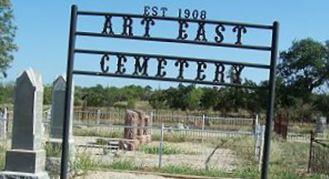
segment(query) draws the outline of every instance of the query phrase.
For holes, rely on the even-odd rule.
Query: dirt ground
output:
[[[172,179],[174,178],[170,178],[159,176],[148,174],[141,174],[131,173],[113,172],[93,172],[86,175],[78,177],[75,177],[75,179],[99,179],[97,178],[104,179],[108,178],[113,179]]]
[[[165,145],[169,145],[175,148],[178,148],[184,151],[184,153],[178,154],[162,155],[162,166],[171,165],[175,165],[186,166],[201,169],[205,168],[205,162],[212,151],[213,151],[214,147],[206,144],[198,143],[185,142],[181,143],[172,143],[166,142]],[[148,167],[157,167],[159,164],[159,154],[147,154],[139,150],[135,151],[121,151],[113,153],[104,154],[102,149],[98,149],[80,148],[78,152],[85,152],[94,155],[96,159],[100,160],[105,163],[108,163],[117,160],[126,160],[133,161],[137,166]],[[212,157],[209,163],[209,168],[215,168],[219,169],[223,171],[230,171],[234,169],[239,161],[232,151],[228,149],[218,148]],[[97,137],[77,137],[75,139],[76,143],[85,144],[89,142],[95,142]],[[159,142],[152,142],[146,145],[150,146],[159,146]]]

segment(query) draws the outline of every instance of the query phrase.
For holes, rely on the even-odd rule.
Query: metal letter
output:
[[[166,11],[169,9],[165,7],[161,7],[161,9],[160,9],[162,12],[162,17],[165,17],[166,15]]]
[[[233,32],[237,32],[237,41],[234,43],[237,45],[242,45],[241,41],[242,39],[242,33],[245,33],[243,34],[247,33],[247,29],[244,27],[246,26],[238,25],[236,26],[232,29]]]
[[[101,59],[100,63],[102,72],[105,73],[109,71],[109,67],[110,66],[106,65],[106,61],[109,61],[109,57],[108,54],[104,54]]]
[[[143,76],[148,76],[147,72],[148,64],[149,57],[142,57],[144,60],[142,66],[140,62],[140,57],[138,56],[133,57],[135,58],[135,70],[133,74],[134,75],[139,75],[139,73],[142,73]]]
[[[203,22],[199,22],[199,27],[197,31],[197,35],[195,39],[197,41],[203,41],[207,42],[205,28],[204,29],[205,23]]]
[[[158,59],[157,57],[158,62],[157,71],[156,77],[158,77],[163,78],[166,74],[166,72],[161,70],[165,68],[163,67],[167,65],[167,61],[163,58],[159,57]]]
[[[124,67],[124,63],[127,62],[127,58],[123,55],[117,55],[118,60],[117,63],[117,71],[114,73],[119,74],[123,74],[127,71],[126,70]]]
[[[240,76],[242,71],[244,67],[243,65],[239,65],[233,64],[232,67],[232,75],[231,73],[232,77],[232,83],[241,84],[241,80]]]
[[[207,77],[206,76],[205,74],[202,74],[207,67],[207,64],[204,62],[197,62],[197,75],[196,80],[202,81],[203,80]]]
[[[105,21],[103,27],[102,34],[114,35],[112,34],[114,34],[112,27],[112,21],[111,23],[112,16],[108,15],[105,16]]]
[[[215,36],[215,40],[217,43],[221,43],[224,39],[224,36],[222,32],[226,31],[225,30],[225,28],[222,24],[218,24],[220,25],[216,26],[215,33],[216,31],[217,36]]]
[[[122,35],[127,36],[133,36],[132,30],[132,26],[133,20],[132,21],[131,17],[127,16],[124,16],[123,19],[123,30]]]
[[[153,25],[151,26],[155,25],[155,24],[154,20],[150,17],[144,17],[142,21],[141,22],[142,25],[146,24],[145,25],[145,32],[143,36],[146,37],[150,37],[150,33],[149,35],[150,29],[150,25]]]
[[[189,24],[184,20],[180,20],[178,21],[179,23],[179,30],[178,34],[179,34],[177,38],[177,40],[183,40],[187,39],[188,35],[186,32],[186,29],[183,28],[188,28]]]
[[[183,75],[184,69],[185,66],[187,68],[189,65],[186,60],[179,59],[181,60],[177,60],[175,63],[175,66],[179,66],[179,74],[177,78],[178,79],[184,79]]]
[[[215,83],[224,83],[224,75],[225,67],[222,63],[218,62],[216,63],[215,64],[216,67],[215,72],[215,77],[213,81]]]
[[[149,14],[150,6],[144,6],[144,11],[143,15],[146,16],[150,15]]]

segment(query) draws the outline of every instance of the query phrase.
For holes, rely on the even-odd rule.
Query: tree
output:
[[[10,0],[0,0],[0,75],[1,73],[0,78],[2,78],[2,76],[6,77],[6,71],[9,67],[13,59],[12,51],[13,52],[17,50],[17,46],[14,42],[14,40],[16,29],[15,25],[12,23],[13,17],[13,13],[12,6]]]
[[[191,110],[195,110],[199,109],[201,105],[200,106],[201,102],[201,98],[203,95],[203,90],[200,88],[195,88],[191,89],[187,95],[187,96],[185,100],[187,105],[187,109]]]
[[[213,108],[218,102],[219,98],[219,94],[217,89],[215,88],[203,88],[203,94],[200,101],[201,103],[201,105],[202,109],[206,110],[210,109],[214,109]]]
[[[314,90],[315,89],[329,83],[329,42],[323,44],[312,39],[309,38],[298,41],[294,41],[291,47],[286,51],[280,52],[280,62],[278,66],[278,76],[283,82],[288,91],[298,97],[309,97]]]
[[[155,109],[163,109],[167,108],[167,103],[165,91],[162,90],[158,90],[153,93],[149,99],[149,102],[151,106]]]

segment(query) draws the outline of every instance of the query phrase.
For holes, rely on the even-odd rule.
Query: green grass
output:
[[[77,157],[75,161],[73,163],[74,169],[77,170],[83,171],[85,172],[94,170],[107,169],[126,170],[138,170],[139,168],[140,167],[136,166],[134,162],[129,160],[116,160],[110,163],[105,163],[101,161],[99,161],[93,158],[92,155],[87,154],[89,153],[80,153]]]
[[[287,142],[283,140],[274,137],[271,142],[271,150],[269,166],[269,178],[288,179],[311,178],[318,178],[321,176],[317,174],[309,174],[306,172],[308,163],[309,143],[297,143]],[[233,177],[254,178],[259,178],[260,174],[258,171],[258,163],[254,159],[253,138],[234,138],[226,141],[223,145],[223,147],[233,150],[236,155],[243,161],[232,174]]]
[[[238,137],[234,138],[224,138],[208,139],[204,141],[204,145],[208,145],[211,147],[218,145],[222,148],[226,148],[232,150],[238,160],[236,169],[230,172],[227,172],[216,169],[209,169],[208,171],[203,169],[198,169],[187,166],[165,165],[161,169],[136,165],[133,161],[125,160],[117,160],[111,163],[103,163],[92,161],[87,161],[93,159],[80,159],[79,166],[88,170],[94,170],[99,169],[106,170],[110,169],[125,170],[132,170],[160,172],[175,174],[206,176],[217,177],[229,177],[252,178],[260,178],[260,173],[258,170],[258,163],[254,157],[254,139],[250,137]],[[309,147],[309,143],[298,143],[288,142],[274,136],[271,142],[271,159],[269,163],[269,178],[280,179],[297,179],[302,178],[319,179],[321,178],[320,174],[311,174],[307,173]],[[164,136],[166,142],[177,142],[198,141],[189,137],[175,134],[169,134]],[[182,149],[173,147],[175,145],[164,145],[163,150],[163,154],[167,155],[184,154],[189,154]],[[152,146],[142,145],[139,150],[148,154],[158,154],[158,146]],[[160,137],[156,135],[151,137],[155,140]]]
[[[121,170],[129,170],[131,171],[136,170],[137,170],[141,167],[136,166],[136,165],[133,161],[127,160],[117,160],[113,162],[112,162],[108,167],[112,169]]]
[[[5,159],[6,155],[5,157],[6,153],[6,146],[5,148],[2,144],[0,147],[0,168],[1,170],[4,169],[5,165]]]
[[[92,156],[86,153],[84,153],[77,155],[76,158],[73,163],[73,169],[77,171],[83,171],[85,172],[99,168],[100,164],[100,163],[93,159]]]
[[[203,169],[197,169],[187,166],[168,165],[167,165],[159,169],[157,169],[158,172],[174,174],[191,175],[199,176],[218,177],[225,177],[229,176],[229,174],[219,170],[215,169],[211,169],[207,170]]]
[[[164,133],[163,140],[167,142],[179,143],[184,142],[190,142],[201,141],[201,138],[199,139],[195,137],[190,137],[186,135],[175,133]],[[160,141],[160,135],[159,133],[155,133],[153,134],[152,135],[152,140],[155,141]]]
[[[123,136],[123,131],[113,131],[106,129],[100,129],[102,130],[90,128],[88,129],[74,129],[73,132],[75,136],[95,136],[100,137],[117,138],[122,138]]]
[[[54,145],[50,143],[46,143],[44,147],[44,148],[46,152],[46,156],[49,157],[61,157],[61,146],[59,145]]]
[[[186,151],[182,149],[172,145],[164,144],[162,150],[162,154],[167,155],[184,154],[195,154],[195,153],[190,151]],[[139,150],[147,154],[159,154],[159,146],[152,146],[142,145]]]

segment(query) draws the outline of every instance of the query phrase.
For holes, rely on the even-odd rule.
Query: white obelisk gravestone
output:
[[[6,152],[6,156],[5,171],[0,173],[0,178],[24,178],[39,179],[50,178],[45,170],[45,159],[46,153],[42,146],[42,121],[43,99],[43,87],[40,74],[37,73],[31,69],[30,69],[23,72],[20,77],[17,78],[16,83],[14,105],[14,114],[12,132],[12,149]]]

